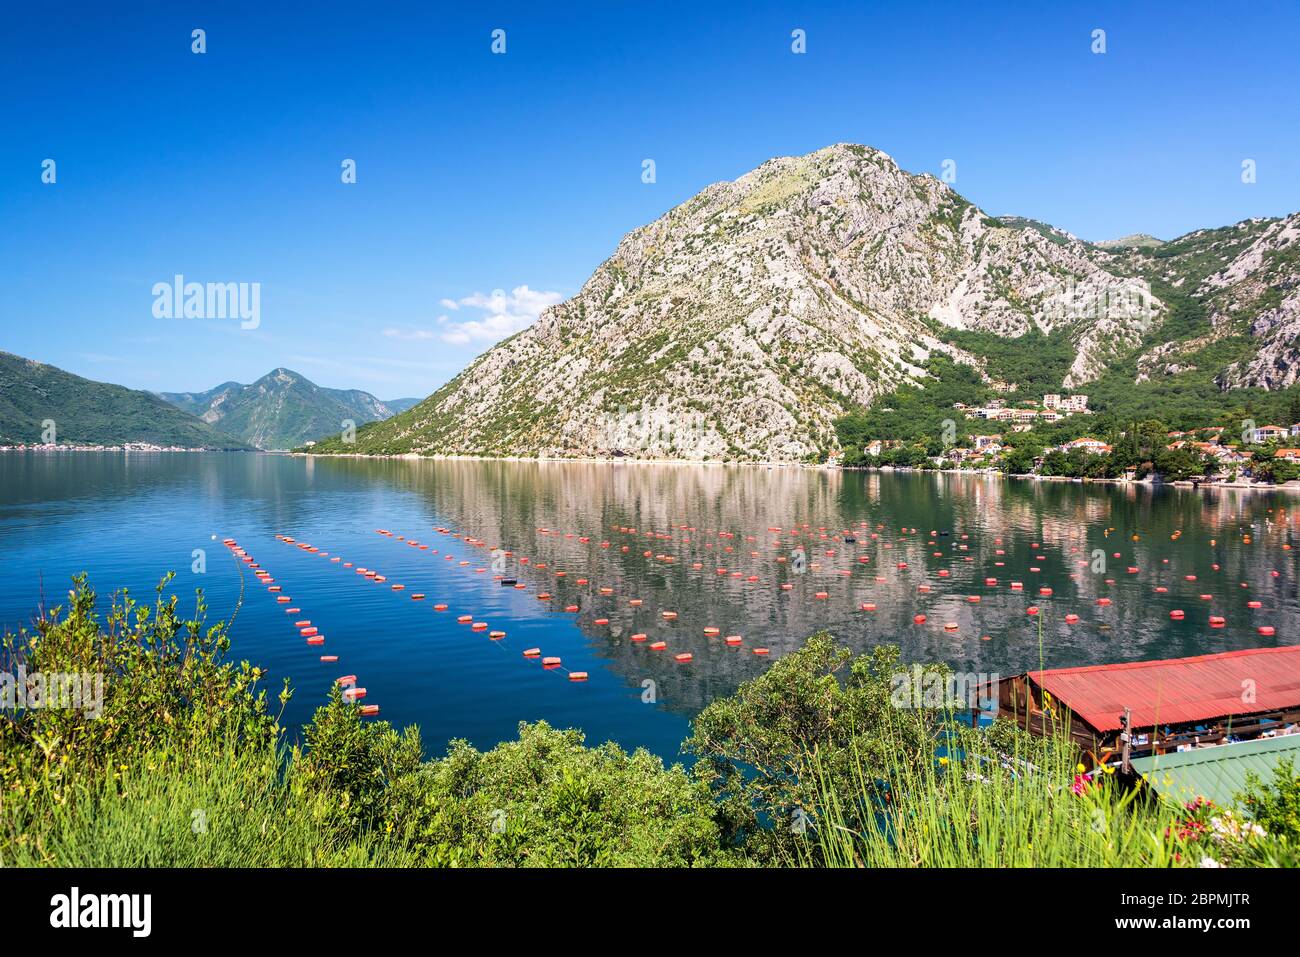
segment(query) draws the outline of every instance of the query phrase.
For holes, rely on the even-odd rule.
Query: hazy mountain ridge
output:
[[[231,380],[202,393],[158,393],[159,397],[218,429],[262,449],[288,449],[319,436],[342,431],[347,420],[359,425],[393,416],[418,401],[411,399],[396,400],[393,404],[386,403],[361,390],[338,390],[319,386],[300,374],[281,366],[247,386]]]

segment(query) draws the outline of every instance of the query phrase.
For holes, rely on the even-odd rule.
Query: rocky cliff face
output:
[[[733,182],[715,184],[657,220],[628,234],[573,298],[546,311],[534,325],[490,350],[425,402],[390,420],[363,429],[355,446],[321,451],[563,456],[625,454],[643,458],[799,460],[834,447],[834,419],[923,374],[921,366],[935,350],[980,368],[981,359],[940,340],[945,327],[1017,337],[1034,328],[1068,337],[1076,352],[1064,386],[1077,389],[1096,378],[1116,356],[1132,353],[1167,312],[1132,257],[1157,253],[1155,246],[1106,251],[1031,219],[991,218],[931,175],[909,175],[879,150],[842,143],[805,156],[774,159]]]
[[[1253,355],[1232,364],[1217,377],[1224,388],[1255,386],[1272,390],[1286,388],[1300,381],[1300,212],[1278,221],[1272,221],[1249,246],[1226,267],[1206,280],[1206,290],[1214,307],[1212,321],[1218,326],[1245,326],[1254,341]]]

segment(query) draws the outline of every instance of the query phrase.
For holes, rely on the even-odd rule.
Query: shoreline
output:
[[[864,472],[924,475],[940,474],[1087,485],[1109,485],[1154,488],[1166,487],[1201,491],[1218,489],[1263,492],[1300,492],[1300,480],[1279,485],[1250,483],[1179,480],[1174,482],[1139,480],[1133,481],[1121,478],[1082,478],[1028,474],[1012,474],[994,470],[883,468],[876,466],[848,466],[790,461],[744,461],[722,462],[681,459],[647,459],[628,457],[560,456],[501,456],[458,454],[433,454],[320,453],[286,450],[105,446],[36,446],[28,447],[0,446],[0,453],[41,453],[50,454],[73,453],[196,453],[257,454],[305,458],[413,461],[443,461],[660,466],[678,466],[710,468],[733,468],[802,469],[829,472]]]

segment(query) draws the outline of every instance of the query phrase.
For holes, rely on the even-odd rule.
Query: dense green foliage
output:
[[[1272,781],[1264,780],[1253,774],[1248,774],[1246,790],[1238,799],[1253,821],[1266,831],[1287,843],[1293,851],[1300,852],[1300,774],[1295,767],[1294,762],[1288,759],[1275,766]]]
[[[1036,399],[1049,392],[1062,392],[1062,384],[1074,359],[1074,349],[1067,335],[1059,331],[1046,336],[1035,327],[1016,339],[985,331],[944,329],[940,330],[944,340],[984,359],[988,376],[993,380],[1017,385],[1019,394]],[[967,398],[957,400],[970,404],[969,394]]]
[[[915,709],[909,721],[897,721],[898,710],[891,702],[891,678],[901,670],[896,646],[886,646],[855,659],[824,632],[812,637],[802,650],[777,662],[763,676],[742,686],[734,696],[713,701],[697,718],[687,748],[700,757],[696,775],[707,782],[718,803],[718,815],[729,841],[743,843],[751,857],[768,863],[798,856],[806,847],[807,831],[821,812],[824,792],[852,793],[861,797],[841,808],[842,824],[858,831],[874,826],[875,806],[887,790],[888,768],[933,763],[936,736],[947,714],[941,707]],[[941,666],[932,666],[928,671],[947,674]]]
[[[1106,777],[1080,787],[1069,741],[1033,739],[1007,724],[973,730],[941,702],[902,706],[895,692],[904,670],[895,647],[854,658],[823,633],[699,715],[687,747],[699,758],[692,771],[609,743],[588,748],[580,732],[521,723],[518,738],[484,752],[457,740],[440,759],[424,760],[418,731],[364,718],[335,688],[306,729],[302,746],[286,747],[255,667],[224,663],[227,625],[204,627],[201,595],[194,620],[182,620],[162,584],[151,607],[122,596],[100,620],[94,593],[79,579],[66,607],[42,613],[33,632],[5,636],[5,664],[43,672],[99,671],[106,677],[97,717],[83,710],[28,708],[0,719],[0,866],[724,866],[754,864],[910,866],[1195,866],[1208,856],[1231,864],[1295,864],[1299,782],[1287,767],[1269,784],[1253,782],[1242,803],[1252,827],[1225,811],[1139,799]],[[1208,845],[1194,815],[1233,836]],[[947,678],[946,668],[931,665],[922,674]]]
[[[150,393],[85,379],[57,368],[0,351],[0,444],[43,444],[44,421],[54,420],[58,444],[111,445],[139,442],[188,448],[246,449],[244,442],[218,431]]]

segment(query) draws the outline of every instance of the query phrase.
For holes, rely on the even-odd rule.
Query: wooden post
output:
[[[1130,708],[1125,708],[1123,719],[1123,730],[1121,734],[1122,750],[1121,765],[1122,771],[1126,774],[1131,773],[1131,745],[1132,741],[1131,728],[1131,712]]]

